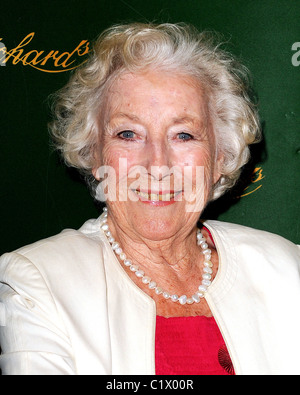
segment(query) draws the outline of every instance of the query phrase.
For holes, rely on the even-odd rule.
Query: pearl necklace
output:
[[[199,229],[197,231],[197,244],[201,247],[204,258],[204,266],[202,278],[202,282],[199,286],[197,292],[190,297],[183,295],[179,296],[175,294],[172,294],[161,287],[141,270],[140,270],[138,265],[134,264],[128,259],[120,246],[112,236],[107,223],[108,210],[105,206],[102,213],[100,227],[104,232],[117,258],[121,260],[126,267],[127,267],[146,285],[158,295],[162,295],[166,299],[170,300],[174,302],[178,302],[182,305],[188,304],[199,303],[202,298],[204,298],[206,292],[211,283],[213,270],[212,269],[213,265],[211,261],[211,251],[208,247],[206,240]]]

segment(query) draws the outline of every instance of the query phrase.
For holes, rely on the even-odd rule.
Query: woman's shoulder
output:
[[[299,246],[279,235],[266,231],[232,223],[217,221],[205,221],[204,224],[209,230],[213,238],[224,267],[228,269],[232,278],[239,272],[239,278],[246,282],[259,285],[258,278],[267,278],[269,282],[273,282],[274,286],[280,287],[283,281],[296,282],[298,289],[300,284],[300,250]]]
[[[88,247],[96,243],[100,243],[103,238],[100,229],[100,224],[99,219],[91,219],[85,222],[79,229],[75,229],[67,228],[63,230],[57,234],[40,240],[17,249],[11,253],[13,253],[24,255],[30,255],[36,252],[41,252],[44,250],[50,250],[53,252],[58,251],[62,252],[61,248],[63,245],[64,250],[81,249],[85,245]]]
[[[73,229],[66,229],[58,234],[38,241],[20,248],[16,250],[2,255],[0,259],[0,274],[12,267],[24,268],[31,265],[41,272],[55,271],[62,272],[65,270],[75,269],[79,266],[87,266],[96,261],[101,263],[103,252],[103,235],[100,229],[99,223],[99,219],[93,219],[87,221],[82,227],[77,230]]]
[[[210,231],[213,237],[220,240],[224,244],[233,244],[237,249],[252,250],[256,250],[259,252],[266,252],[272,255],[280,253],[280,255],[285,253],[289,255],[291,254],[300,262],[300,246],[294,243],[280,235],[264,230],[254,228],[243,225],[232,223],[212,220],[208,220],[203,223]]]

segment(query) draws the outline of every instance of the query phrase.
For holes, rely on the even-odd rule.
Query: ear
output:
[[[100,155],[99,150],[94,150],[93,155],[93,165],[94,165],[92,169],[92,173],[94,177],[97,181],[100,181],[99,168],[101,165],[101,159]]]
[[[213,174],[214,180],[214,185],[218,182],[222,175],[222,170],[224,162],[224,155],[223,153],[219,153],[217,159],[216,163],[215,161],[214,172],[214,176]]]
[[[100,181],[100,179],[98,171],[98,167],[94,167],[92,170],[92,173],[94,177],[97,181]]]

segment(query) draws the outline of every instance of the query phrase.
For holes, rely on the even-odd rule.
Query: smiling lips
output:
[[[155,193],[152,191],[147,191],[149,192],[138,190],[133,190],[134,193],[139,196],[141,202],[159,206],[171,204],[176,202],[175,197],[176,197],[183,191],[176,191],[178,192],[172,191],[166,192],[162,191]]]

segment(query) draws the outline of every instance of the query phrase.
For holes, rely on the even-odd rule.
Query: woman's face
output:
[[[109,167],[112,171],[102,185],[110,184],[103,191],[109,194],[107,204],[112,215],[120,227],[128,227],[137,234],[150,240],[162,240],[171,237],[184,230],[189,231],[194,227],[209,198],[212,186],[219,178],[216,160],[215,145],[212,129],[208,115],[208,109],[206,97],[197,80],[191,77],[159,71],[149,71],[137,74],[126,73],[116,80],[110,88],[106,98],[105,105],[99,117],[99,158],[98,167],[94,169],[94,175],[102,181],[104,165]]]

